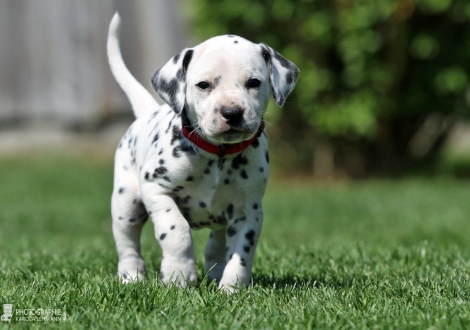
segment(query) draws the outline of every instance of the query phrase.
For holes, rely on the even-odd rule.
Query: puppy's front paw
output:
[[[175,285],[178,287],[183,288],[197,284],[196,262],[194,259],[178,260],[170,258],[164,258],[162,261],[160,279],[166,286],[171,285]]]
[[[143,280],[145,277],[146,269],[144,261],[142,259],[134,258],[125,259],[120,261],[118,267],[118,274],[120,278],[123,283],[128,283]]]

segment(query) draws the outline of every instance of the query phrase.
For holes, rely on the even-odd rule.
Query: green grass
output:
[[[67,313],[66,321],[57,322],[11,322],[11,328],[47,328],[160,329],[170,328],[223,329],[302,329],[309,328],[342,329],[354,328],[367,329],[470,329],[470,182],[447,179],[430,180],[374,181],[328,185],[271,183],[264,201],[265,222],[253,269],[253,286],[229,296],[218,291],[214,283],[206,283],[203,272],[203,248],[208,231],[194,232],[196,245],[200,286],[184,290],[162,287],[153,275],[158,271],[161,255],[150,224],[146,226],[143,238],[143,250],[150,276],[145,282],[126,285],[119,283],[116,275],[117,257],[112,236],[109,203],[112,185],[112,162],[106,161],[53,157],[3,160],[0,164],[0,304],[11,303],[14,309],[59,308]],[[0,328],[9,326],[2,322]]]

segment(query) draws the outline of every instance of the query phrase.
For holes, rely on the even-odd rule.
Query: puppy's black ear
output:
[[[186,85],[186,75],[187,69],[191,61],[194,50],[189,48],[187,48],[171,59],[160,69],[155,73],[151,79],[151,84],[159,95],[178,115],[182,110],[185,103]]]
[[[299,68],[293,63],[285,58],[272,48],[264,44],[260,44],[261,48],[261,53],[267,64],[269,72],[273,95],[276,103],[280,107],[282,107],[287,97],[293,89],[297,81],[299,74]]]

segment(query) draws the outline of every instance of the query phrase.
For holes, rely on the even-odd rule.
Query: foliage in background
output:
[[[470,3],[463,0],[390,0],[371,1],[331,0],[264,0],[258,1],[196,0],[192,2],[191,13],[196,35],[202,39],[225,33],[237,34],[253,41],[267,43],[298,65],[301,71],[300,79],[282,112],[270,107],[267,121],[277,121],[279,141],[288,141],[291,148],[285,148],[289,159],[293,159],[308,166],[315,159],[315,169],[326,174],[334,168],[340,169],[353,176],[362,176],[374,173],[402,173],[416,167],[435,163],[451,127],[457,119],[469,117],[470,37]]]

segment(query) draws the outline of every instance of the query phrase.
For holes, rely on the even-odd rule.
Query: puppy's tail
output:
[[[114,77],[129,99],[134,113],[137,118],[145,114],[156,110],[159,105],[153,97],[132,75],[127,68],[122,57],[119,45],[119,38],[121,22],[118,12],[116,12],[111,21],[109,28],[107,46],[107,52],[109,64]]]

